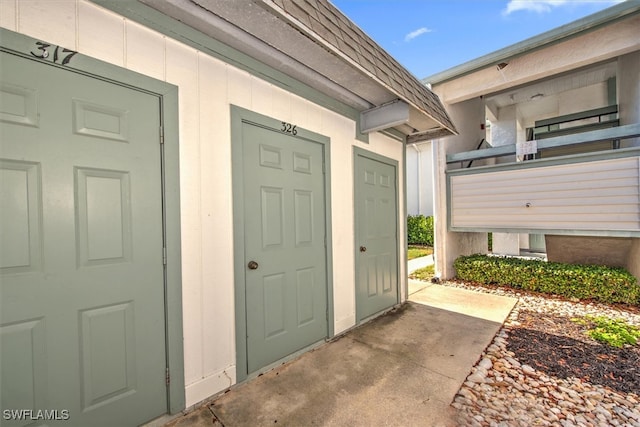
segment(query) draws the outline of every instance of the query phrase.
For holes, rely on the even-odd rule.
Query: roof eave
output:
[[[423,84],[436,85],[474,72],[481,69],[508,61],[516,57],[579,35],[615,21],[635,14],[640,13],[640,0],[629,0],[588,16],[570,23],[493,52],[422,79]]]

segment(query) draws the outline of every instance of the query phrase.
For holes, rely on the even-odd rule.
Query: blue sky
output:
[[[612,6],[622,0],[329,0],[373,39],[419,79],[423,78],[492,52]]]

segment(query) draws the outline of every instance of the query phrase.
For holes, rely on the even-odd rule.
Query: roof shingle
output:
[[[314,33],[369,73],[374,78],[417,108],[433,118],[445,128],[454,133],[455,127],[445,110],[439,98],[365,33],[327,0],[264,0],[270,1],[277,5],[294,19],[308,26]]]

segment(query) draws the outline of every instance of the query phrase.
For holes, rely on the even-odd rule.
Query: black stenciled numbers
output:
[[[297,135],[297,126],[290,123],[285,122],[281,122],[282,125],[281,132],[286,133],[293,135]]]
[[[49,48],[53,48],[53,55],[52,62],[57,63],[64,65],[68,64],[77,52],[68,49],[38,41],[36,44],[36,52],[31,51],[30,53],[35,57],[41,59],[46,59],[50,57]]]

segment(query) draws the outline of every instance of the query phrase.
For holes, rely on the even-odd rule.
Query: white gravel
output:
[[[488,288],[455,282],[444,282],[443,286],[452,286],[489,293],[518,297],[518,302],[493,341],[484,352],[460,389],[451,405],[457,409],[459,426],[468,426],[623,426],[640,427],[640,390],[626,394],[574,378],[563,379],[548,375],[518,361],[514,353],[507,350],[510,329],[518,324],[517,320],[520,309],[568,317],[597,316],[601,315],[625,320],[629,323],[640,326],[640,315],[602,304],[575,302],[530,295],[505,288]]]

